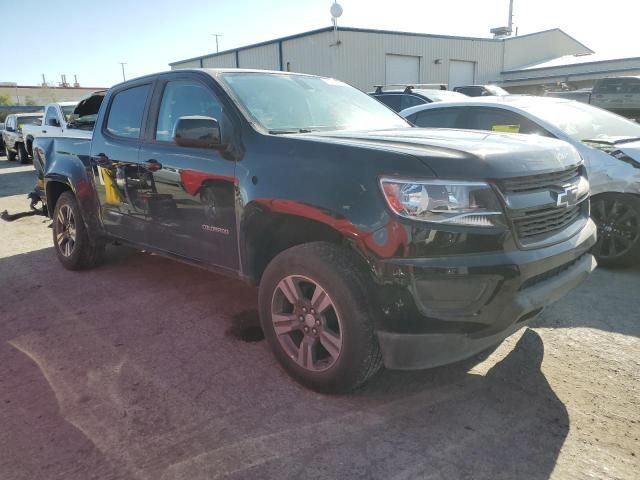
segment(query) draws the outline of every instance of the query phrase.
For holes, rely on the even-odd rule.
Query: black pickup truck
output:
[[[108,242],[125,243],[239,278],[259,287],[259,311],[265,335],[279,362],[296,380],[320,392],[347,391],[363,383],[384,365],[401,369],[426,368],[461,360],[500,342],[583,281],[596,265],[589,251],[595,241],[595,226],[589,218],[589,186],[580,156],[570,145],[554,140],[517,135],[414,128],[382,104],[346,84],[328,78],[280,72],[193,69],[160,73],[115,85],[104,97],[91,140],[37,138],[34,145],[35,162],[42,169],[46,201],[52,219],[55,250],[64,267],[74,270],[98,265]]]

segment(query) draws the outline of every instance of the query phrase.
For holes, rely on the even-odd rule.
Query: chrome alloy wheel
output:
[[[274,291],[271,304],[271,317],[274,329],[279,342],[289,357],[301,367],[310,371],[322,371],[328,369],[337,361],[343,346],[342,325],[339,313],[328,293],[315,281],[307,277],[292,275],[281,280]]]
[[[70,257],[74,250],[76,243],[76,227],[75,218],[71,207],[67,205],[63,205],[59,210],[56,220],[56,241],[59,249],[63,256]]]

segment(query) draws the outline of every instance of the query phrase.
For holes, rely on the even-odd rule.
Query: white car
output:
[[[593,106],[567,99],[530,96],[511,95],[500,97],[485,97],[463,102],[444,102],[417,106],[404,110],[400,114],[418,127],[470,129],[537,135],[561,139],[573,145],[584,159],[592,190],[591,214],[599,228],[599,238],[594,251],[600,263],[606,266],[622,266],[640,258],[640,124]]]
[[[79,102],[65,102],[53,103],[46,105],[42,118],[42,123],[38,126],[25,124],[23,132],[27,154],[32,157],[32,145],[35,138],[43,136],[50,137],[65,137],[90,139],[92,135],[93,125],[106,91],[99,91],[93,93]]]

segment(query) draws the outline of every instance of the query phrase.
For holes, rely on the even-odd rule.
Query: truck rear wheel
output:
[[[278,361],[293,378],[307,387],[320,392],[335,393],[353,390],[364,383],[378,371],[382,365],[381,355],[374,330],[370,283],[363,268],[356,260],[353,253],[345,248],[326,242],[314,242],[293,247],[277,255],[268,266],[261,280],[259,295],[260,317],[265,335]]]
[[[22,143],[16,145],[17,151],[17,157],[19,161],[21,164],[25,164],[29,162],[29,157],[25,147]]]
[[[96,266],[102,261],[105,247],[101,245],[92,244],[83,220],[75,197],[72,192],[68,191],[61,194],[56,204],[53,219],[53,239],[57,257],[64,267],[70,270],[88,269]]]

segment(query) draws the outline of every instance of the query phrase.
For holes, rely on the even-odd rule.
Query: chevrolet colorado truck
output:
[[[102,103],[91,140],[36,138],[33,151],[44,178],[45,200],[53,222],[55,253],[64,267],[73,270],[98,266],[108,242],[124,243],[259,285],[259,314],[266,338],[282,367],[302,385],[323,392],[348,391],[364,383],[384,365],[399,369],[425,368],[455,362],[489,348],[528,323],[548,305],[579,285],[596,266],[589,251],[596,241],[596,229],[589,217],[589,185],[581,157],[573,147],[561,141],[520,135],[412,128],[406,121],[374,99],[340,81],[310,75],[233,69],[185,69],[142,77],[111,87]]]

